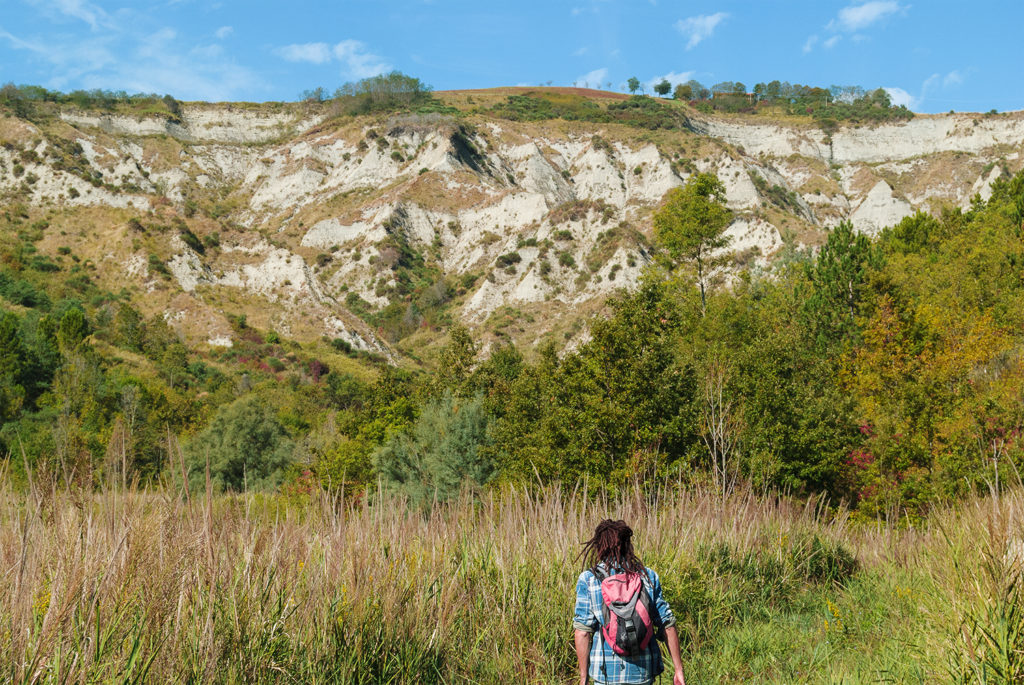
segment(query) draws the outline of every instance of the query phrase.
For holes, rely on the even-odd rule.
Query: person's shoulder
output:
[[[645,567],[646,573],[650,581],[654,584],[659,584],[660,580],[658,573],[653,569],[649,567]]]
[[[592,569],[588,568],[581,571],[578,578],[578,583],[588,583],[597,578]]]

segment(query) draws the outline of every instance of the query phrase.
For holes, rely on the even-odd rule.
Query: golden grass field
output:
[[[23,493],[4,478],[0,490],[0,580],[7,589],[0,603],[0,680],[16,683],[164,682],[571,683],[575,669],[570,623],[580,544],[602,517],[624,518],[634,526],[636,547],[647,564],[659,570],[667,597],[679,618],[689,682],[1019,682],[1024,636],[1018,578],[1024,497],[1020,491],[978,498],[958,509],[935,513],[923,527],[857,523],[821,504],[737,492],[723,500],[708,490],[663,485],[655,490],[634,489],[612,498],[586,498],[580,489],[497,490],[420,510],[379,494],[348,501],[317,491],[269,495],[212,496],[175,490],[110,489],[95,493],[70,490],[57,481],[35,482]]]

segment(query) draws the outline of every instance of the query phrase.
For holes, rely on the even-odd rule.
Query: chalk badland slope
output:
[[[830,137],[809,123],[766,123],[760,118],[723,118],[690,113],[687,129],[649,131],[620,125],[561,121],[515,122],[480,114],[332,117],[326,107],[198,104],[184,107],[179,120],[66,110],[40,124],[8,116],[0,120],[0,188],[7,203],[26,203],[49,221],[37,249],[53,255],[71,250],[112,290],[124,288],[147,313],[160,312],[192,345],[231,346],[229,315],[245,314],[249,322],[302,340],[327,336],[398,359],[397,338],[429,344],[431,331],[418,329],[424,308],[443,308],[451,321],[463,321],[487,341],[509,336],[528,348],[550,335],[564,342],[586,334],[581,324],[615,289],[635,283],[650,256],[650,215],[666,192],[696,172],[713,171],[724,182],[736,220],[729,228],[734,272],[746,268],[766,270],[786,251],[813,248],[836,223],[849,218],[857,229],[873,234],[919,209],[932,212],[967,205],[976,194],[986,198],[993,180],[1021,168],[1024,118],[1021,114],[919,116],[906,123],[840,128]],[[402,334],[382,325],[382,312],[391,312]],[[420,279],[414,295],[408,280]]]

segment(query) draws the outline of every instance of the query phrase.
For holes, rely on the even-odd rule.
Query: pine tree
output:
[[[410,432],[393,435],[374,455],[374,464],[385,485],[417,502],[424,502],[435,498],[444,501],[457,494],[465,482],[478,486],[486,484],[493,476],[494,466],[482,448],[489,443],[489,418],[483,407],[482,397],[458,398],[448,390],[442,398],[425,406]]]

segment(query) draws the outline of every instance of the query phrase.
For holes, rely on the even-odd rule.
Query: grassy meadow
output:
[[[704,489],[666,484],[655,491],[628,490],[611,500],[557,487],[493,490],[426,508],[372,494],[351,502],[316,491],[283,495],[189,495],[186,491],[112,488],[95,494],[34,482],[26,493],[4,482],[0,489],[0,572],[7,591],[0,600],[0,678],[12,683],[174,682],[449,683],[572,683],[575,664],[570,623],[579,544],[602,517],[623,518],[634,525],[636,546],[647,564],[657,569],[679,622],[688,682],[864,683],[869,682],[1019,682],[1024,644],[1024,604],[1016,574],[1021,551],[1024,492],[973,498],[958,509],[935,513],[920,527],[857,524],[825,506],[739,491],[724,500]]]

